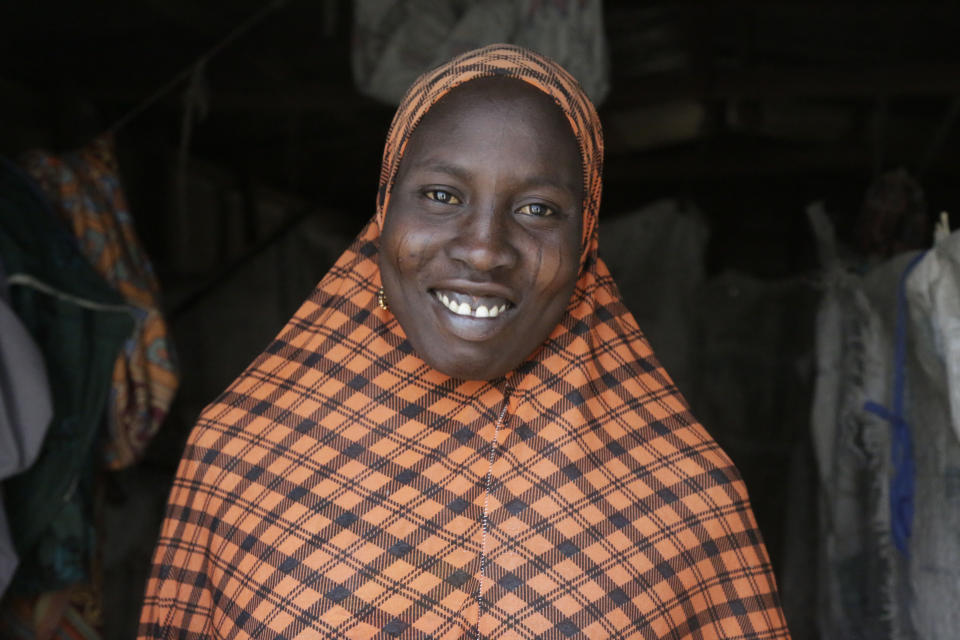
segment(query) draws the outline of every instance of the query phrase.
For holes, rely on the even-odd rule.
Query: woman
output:
[[[178,471],[147,587],[140,637],[336,638],[779,638],[788,637],[767,558],[741,481],[731,462],[696,421],[656,360],[596,252],[603,140],[595,110],[571,77],[554,63],[519,47],[496,45],[464,54],[417,80],[398,109],[385,148],[375,217],[266,351],[202,414]]]

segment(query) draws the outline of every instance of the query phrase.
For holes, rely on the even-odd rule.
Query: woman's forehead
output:
[[[556,122],[561,122],[568,135],[572,137],[573,132],[562,110],[550,96],[539,89],[521,80],[508,77],[494,76],[475,79],[454,87],[428,109],[417,128],[418,129],[426,122],[442,118],[452,118],[465,117],[478,108],[501,108],[506,105],[513,109],[539,112],[540,115]]]
[[[574,156],[579,176],[582,159],[579,145],[565,114],[549,95],[522,81],[502,76],[478,79],[456,87],[435,103],[412,132],[400,164],[408,164],[411,156],[421,157],[435,151],[438,145],[456,144],[467,137],[464,132],[481,127],[493,136],[495,132],[511,131],[518,136],[528,138],[533,147],[549,149],[557,158]]]

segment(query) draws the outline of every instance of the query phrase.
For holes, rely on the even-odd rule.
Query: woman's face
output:
[[[383,228],[380,257],[383,284],[390,307],[419,355],[433,368],[456,378],[484,380],[507,374],[540,346],[563,316],[578,276],[583,185],[579,149],[565,116],[547,95],[520,81],[501,78],[475,80],[453,90],[428,112],[409,140],[397,174]]]

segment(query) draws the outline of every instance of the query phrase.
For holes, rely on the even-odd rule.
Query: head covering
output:
[[[531,85],[550,96],[564,113],[577,141],[581,157],[584,186],[581,265],[591,250],[596,255],[596,230],[602,187],[603,141],[601,125],[594,106],[571,75],[553,61],[521,47],[499,44],[485,47],[460,56],[424,75],[412,85],[398,107],[389,130],[382,160],[377,201],[376,220],[381,229],[389,203],[390,193],[410,136],[427,112],[443,97],[458,86],[475,79],[498,76],[518,79]]]
[[[653,354],[595,251],[602,145],[596,113],[574,80],[553,62],[517,46],[493,45],[461,56],[420,78],[405,98],[389,131],[376,215],[265,352],[203,414],[188,443],[175,481],[148,584],[140,631],[142,638],[217,636],[243,638],[389,637],[418,638],[788,638],[769,564],[742,482],[730,460],[698,423]],[[563,109],[578,140],[584,167],[584,250],[578,283],[564,317],[542,346],[513,372],[491,381],[463,381],[433,370],[418,357],[390,311],[377,308],[379,223],[389,212],[390,187],[406,143],[417,122],[441,96],[465,81],[495,75],[517,78],[546,92]]]

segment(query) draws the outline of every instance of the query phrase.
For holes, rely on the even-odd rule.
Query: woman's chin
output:
[[[425,363],[444,374],[457,379],[480,381],[489,381],[506,375],[513,367],[508,363],[493,361],[489,358],[490,354],[486,353],[484,358],[474,354],[460,354],[454,357],[448,354],[443,357],[424,356]]]

